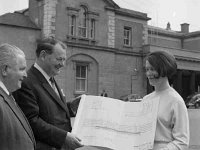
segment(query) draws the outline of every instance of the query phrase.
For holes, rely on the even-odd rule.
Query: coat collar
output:
[[[69,113],[66,102],[65,103],[65,99],[57,83],[55,83],[57,88],[60,95],[60,99],[59,97],[56,93],[52,88],[48,81],[46,79],[38,69],[37,69],[33,66],[32,66],[29,71],[33,73],[31,74],[35,74],[34,75],[41,84],[45,90],[50,94],[48,95],[51,95],[54,101],[56,101],[67,113],[69,118]]]
[[[12,96],[9,96],[0,86],[0,94],[3,98],[6,103],[7,103],[11,110],[18,119],[29,136],[33,142],[35,146],[35,141],[33,133],[31,128],[28,122],[28,121],[23,113],[17,104]]]

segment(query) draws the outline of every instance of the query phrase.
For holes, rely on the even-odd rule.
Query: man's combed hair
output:
[[[16,46],[5,43],[1,45],[0,46],[0,66],[5,65],[6,65],[10,64],[10,60],[14,59],[13,60],[17,58],[17,55],[20,55],[25,56],[24,52],[20,49],[17,47]]]
[[[175,74],[177,69],[177,65],[175,57],[171,54],[167,52],[163,51],[155,51],[157,52],[153,52],[148,55],[147,55],[146,59],[158,73],[158,76],[161,77],[166,77],[170,78]]]
[[[42,50],[43,52],[43,49],[46,53],[51,54],[53,53],[54,47],[56,44],[60,44],[64,50],[65,48],[66,50],[66,45],[62,42],[58,40],[53,37],[47,37],[49,38],[45,38],[37,41],[36,55],[38,58]]]

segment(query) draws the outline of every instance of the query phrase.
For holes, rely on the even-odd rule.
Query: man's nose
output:
[[[62,68],[65,64],[65,60],[63,60],[59,63]]]
[[[25,70],[23,76],[26,77],[27,77],[27,72]]]

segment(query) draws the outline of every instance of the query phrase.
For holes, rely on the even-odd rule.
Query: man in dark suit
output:
[[[22,88],[14,93],[15,98],[17,102],[27,117],[33,130],[36,139],[37,145],[37,150],[58,150],[62,149],[69,150],[77,148],[82,146],[79,140],[75,135],[71,133],[71,128],[70,115],[72,115],[72,112],[70,108],[70,103],[67,104],[63,95],[61,91],[54,78],[54,77],[60,73],[60,69],[64,66],[66,58],[66,46],[62,42],[58,41],[53,38],[48,38],[38,42],[36,53],[36,61],[34,65],[30,68],[27,74],[27,78],[22,82]]]
[[[12,92],[20,88],[22,80],[27,76],[26,71],[26,61],[25,56],[22,50],[21,50],[15,46],[7,44],[2,44],[0,47],[0,150],[34,150],[36,146],[35,145],[35,140],[30,126],[28,122],[28,121],[23,113],[16,103],[14,99],[11,94],[12,94]],[[20,98],[19,101],[21,100]]]

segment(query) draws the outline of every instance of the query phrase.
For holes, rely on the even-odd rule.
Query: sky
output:
[[[162,28],[166,28],[168,22],[170,23],[171,27],[172,30],[179,31],[181,30],[180,24],[184,23],[188,23],[189,24],[190,32],[195,31],[200,31],[200,20],[198,16],[200,13],[200,0],[114,0],[119,6],[125,8],[145,13],[147,13],[147,16],[151,18],[151,21],[148,21],[148,24],[154,26],[160,27]]]
[[[175,31],[181,31],[180,24],[184,23],[188,23],[189,24],[190,32],[196,31],[200,31],[200,20],[198,16],[199,13],[200,15],[200,0],[112,0],[116,3],[122,8],[125,8],[145,13],[147,13],[147,16],[151,18],[151,20],[147,22],[150,25],[163,28],[166,28],[168,22],[170,23],[171,27],[171,29]],[[5,14],[3,13],[13,12],[17,10],[28,8],[28,0],[0,0],[0,15]]]

